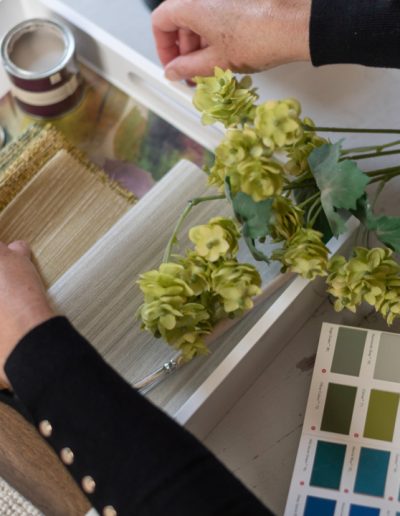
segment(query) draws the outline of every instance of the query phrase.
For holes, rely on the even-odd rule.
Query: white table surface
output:
[[[325,301],[315,313],[310,316],[294,339],[288,342],[283,350],[269,367],[255,380],[253,385],[227,414],[221,414],[221,420],[205,440],[205,444],[251,489],[278,515],[283,513],[301,430],[319,334],[322,321],[339,322],[373,328],[385,328],[383,321],[374,314],[354,316],[348,313],[335,314],[329,302]],[[305,114],[314,118],[322,125],[400,127],[400,71],[380,70],[345,65],[313,69],[309,64],[296,64],[285,66],[256,76],[255,80],[263,99],[294,96],[300,100]],[[62,0],[152,60],[157,61],[151,33],[150,17],[141,0]],[[397,185],[384,192],[378,208],[382,211],[392,211],[392,206],[398,209],[399,189]],[[376,137],[350,137],[351,144],[377,141]],[[381,161],[380,166],[396,163],[395,158]],[[398,324],[393,330],[399,330]]]

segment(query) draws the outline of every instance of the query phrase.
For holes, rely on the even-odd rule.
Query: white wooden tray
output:
[[[148,394],[152,400],[200,437],[204,437],[279,352],[326,296],[321,282],[310,283],[301,279],[295,279],[259,305],[236,325],[214,343],[213,352],[209,357],[196,360],[171,376]],[[79,58],[116,86],[211,151],[223,135],[217,128],[201,126],[199,116],[192,106],[189,89],[184,86],[173,85],[164,79],[161,69],[124,44],[57,0],[0,0],[0,37],[16,23],[31,17],[45,17],[62,20],[70,26],[76,36]],[[59,307],[105,356],[132,384],[143,371],[135,359],[133,312],[127,309],[125,323],[128,330],[114,346],[110,346],[112,319],[108,323],[109,309],[99,302],[99,291],[94,286],[98,272],[93,263],[93,250],[87,253],[53,288],[51,292]],[[157,185],[160,196],[170,194],[171,204],[178,213],[181,208],[172,194],[181,186],[178,181],[172,182],[167,174]],[[135,221],[157,197],[153,188],[128,214]],[[330,243],[331,252],[337,252],[347,245],[356,227],[356,221],[350,220],[348,234]],[[73,300],[75,295],[85,295],[91,309],[84,313],[74,313]],[[4,72],[0,69],[0,96],[7,92],[9,84]],[[70,286],[74,272],[80,274],[81,284],[79,292]],[[172,352],[165,346],[158,356],[160,361],[169,359]],[[124,220],[112,230],[124,229]],[[97,257],[105,242],[98,242]],[[158,220],[164,220],[161,205]],[[193,178],[196,188],[201,189],[197,179]],[[182,192],[181,203],[187,201]],[[108,280],[111,285],[113,278],[110,273]],[[128,331],[132,320],[132,335]],[[154,363],[154,368],[159,367],[162,363]],[[193,191],[188,188],[186,196]],[[82,270],[87,271],[82,277]],[[187,168],[191,165],[180,165]]]

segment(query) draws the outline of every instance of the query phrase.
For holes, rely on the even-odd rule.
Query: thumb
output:
[[[13,251],[22,256],[27,256],[25,257],[30,258],[31,254],[31,250],[29,245],[27,242],[20,240],[12,242],[8,246],[8,248]]]
[[[201,49],[186,55],[182,55],[172,60],[165,69],[165,74],[166,78],[172,81],[176,81],[186,79],[191,79],[196,76],[209,76],[213,75],[215,65],[224,68],[223,60],[219,57],[214,47],[206,47],[208,48]]]

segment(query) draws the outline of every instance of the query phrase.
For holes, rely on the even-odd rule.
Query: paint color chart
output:
[[[324,323],[322,329],[299,448],[285,512],[285,516],[400,516],[400,335],[384,332],[342,326]]]

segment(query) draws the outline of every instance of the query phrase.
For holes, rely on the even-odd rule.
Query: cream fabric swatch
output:
[[[50,159],[0,214],[0,240],[8,243],[16,239],[23,239],[29,241],[32,247],[34,258],[46,285],[50,286],[80,258],[102,235],[106,233],[131,206],[130,202],[96,175],[87,169],[87,165],[79,161],[65,150],[61,150]]]

